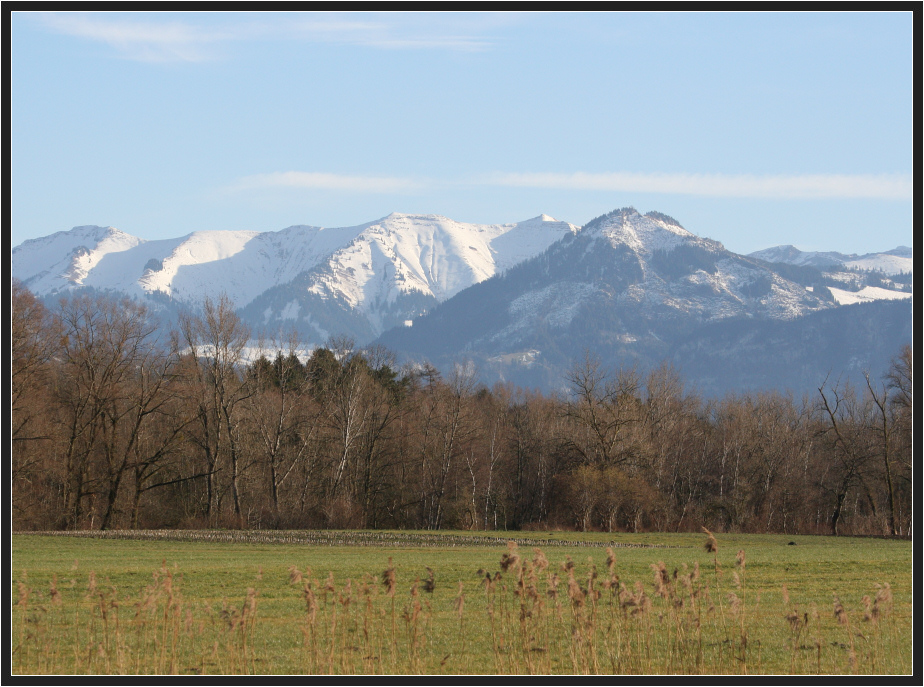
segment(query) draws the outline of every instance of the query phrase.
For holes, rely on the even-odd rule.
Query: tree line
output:
[[[427,363],[399,368],[392,353],[382,348],[357,349],[347,338],[335,339],[305,355],[296,338],[255,342],[227,298],[205,299],[201,310],[181,316],[177,327],[166,334],[143,304],[96,295],[71,295],[49,309],[14,280],[11,325],[12,525],[18,530],[154,528],[357,528],[506,530],[533,529],[712,531],[910,535],[912,518],[912,347],[897,352],[887,375],[855,389],[830,377],[814,395],[801,398],[775,392],[747,392],[706,400],[684,386],[682,376],[667,364],[646,373],[608,365],[589,354],[572,366],[561,394],[546,394],[499,384],[490,389],[477,383],[474,367],[462,364],[444,375]]]

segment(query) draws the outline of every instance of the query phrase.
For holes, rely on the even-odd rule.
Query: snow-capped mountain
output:
[[[802,251],[791,245],[783,245],[765,249],[749,254],[750,257],[773,263],[782,263],[800,266],[809,266],[827,269],[838,267],[857,270],[880,271],[887,275],[911,274],[913,270],[913,249],[903,245],[889,251],[861,255],[847,254],[831,251],[820,252],[816,251]]]
[[[912,253],[906,247],[873,255],[809,254],[784,246],[743,257],[714,241],[694,235],[669,216],[626,208],[605,215],[580,228],[544,215],[514,224],[477,225],[437,216],[396,214],[352,228],[294,226],[278,231],[199,231],[174,239],[146,241],[110,227],[81,227],[26,242],[12,250],[12,274],[41,298],[86,289],[144,300],[169,318],[182,307],[197,308],[204,297],[228,294],[255,335],[296,328],[306,346],[324,344],[330,336],[348,335],[360,346],[376,340],[408,360],[425,359],[447,368],[462,357],[476,361],[486,382],[505,380],[546,389],[560,388],[566,369],[587,350],[614,364],[639,364],[642,369],[670,361],[703,393],[721,393],[727,389],[781,387],[812,390],[833,370],[884,370],[889,357],[911,339]]]
[[[236,231],[198,231],[176,239],[148,241],[134,237],[112,227],[80,227],[23,243],[12,251],[12,274],[38,296],[49,296],[82,287],[121,293],[136,298],[155,293],[185,304],[197,304],[203,297],[225,292],[237,304],[245,304],[264,291],[268,284],[291,280],[300,273],[315,266],[323,257],[354,238],[360,228],[323,230],[319,228],[295,226],[276,232]]]
[[[778,269],[782,265],[791,265],[802,268],[816,268],[823,271],[825,281],[832,296],[839,305],[846,305],[884,300],[901,300],[911,297],[913,277],[913,250],[903,245],[885,252],[860,255],[835,252],[804,252],[788,244],[751,253],[749,257],[763,261]]]
[[[735,351],[750,348],[755,360],[772,349],[773,340],[793,322],[811,322],[813,315],[838,309],[838,302],[820,269],[802,268],[784,275],[762,261],[732,253],[717,242],[695,236],[670,217],[654,212],[642,215],[633,208],[625,208],[599,218],[550,246],[545,252],[464,291],[414,321],[412,327],[390,329],[378,341],[389,348],[442,363],[462,357],[473,358],[486,376],[553,389],[569,366],[586,349],[606,359],[652,367],[667,359],[688,373],[701,388],[719,392],[727,383],[717,378],[739,365],[742,372],[748,361],[734,360]],[[790,377],[765,368],[752,381],[772,385]],[[729,351],[719,361],[705,355],[697,343]],[[697,356],[704,361],[702,369],[685,369]],[[817,336],[811,331],[796,336],[797,343]]]
[[[26,242],[12,250],[12,275],[43,298],[82,287],[122,294],[135,298],[156,297],[156,303],[196,307],[205,296],[228,295],[256,327],[294,326],[315,343],[323,342],[328,334],[351,334],[364,343],[395,323],[403,322],[463,289],[540,252],[576,227],[544,215],[520,223],[489,225],[468,224],[433,215],[395,215],[347,229],[295,226],[276,232],[236,231],[200,231],[175,239],[144,241],[111,227],[82,227]]]
[[[273,327],[293,323],[314,340],[322,341],[332,334],[347,334],[363,344],[391,327],[403,324],[464,289],[541,252],[564,235],[572,233],[578,228],[544,215],[520,223],[503,225],[479,225],[462,223],[440,216],[395,214],[366,226],[358,236],[294,280],[269,289],[242,310],[248,319]]]
[[[739,316],[789,319],[837,305],[827,292],[816,292],[782,277],[760,263],[727,251],[720,243],[693,235],[670,217],[654,212],[642,215],[633,208],[625,208],[593,220],[579,232],[567,236],[536,257],[523,262],[499,276],[466,291],[414,323],[411,331],[389,333],[383,341],[417,338],[437,323],[455,322],[452,335],[433,337],[442,354],[452,347],[501,353],[508,348],[527,346],[537,331],[571,336],[575,326],[599,329],[606,321],[614,327],[613,336],[625,340],[651,335],[621,321],[645,319],[657,328],[667,322],[683,322],[687,326]],[[488,317],[478,303],[490,304],[492,314]]]

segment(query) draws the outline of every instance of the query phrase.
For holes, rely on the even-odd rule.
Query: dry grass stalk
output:
[[[878,621],[882,617],[891,612],[893,605],[893,594],[889,583],[883,583],[882,585],[876,584],[877,592],[875,596],[872,608],[872,613],[875,621]]]
[[[651,564],[650,567],[654,572],[654,580],[655,594],[663,598],[668,598],[670,595],[670,582],[666,568],[662,560],[655,564]]]
[[[396,576],[395,569],[392,563],[392,558],[389,556],[388,563],[388,567],[382,572],[382,582],[386,590],[386,596],[393,598],[396,591]]]
[[[26,585],[24,581],[17,581],[18,595],[16,606],[25,609],[28,607],[28,603],[31,592],[31,589]]]
[[[611,547],[607,547],[606,550],[607,555],[606,562],[607,569],[611,576],[615,574],[616,558],[614,551]]]
[[[848,663],[852,672],[856,672],[857,668],[857,659],[855,651],[854,634],[851,628],[849,616],[845,608],[839,599],[835,594],[834,599],[834,615],[840,625],[844,626],[849,640]]]
[[[295,566],[293,565],[289,567],[289,584],[301,584],[303,579],[303,573]]]
[[[57,575],[55,574],[52,578],[50,585],[49,593],[52,604],[56,606],[61,606],[62,602],[60,593],[57,588]]]
[[[581,587],[577,581],[573,573],[573,569],[568,570],[568,596],[572,603],[572,608],[583,608],[587,594],[586,590]]]
[[[434,592],[435,586],[435,576],[434,571],[429,567],[425,567],[428,572],[428,576],[423,584],[423,588],[424,592],[431,594]]]
[[[848,624],[849,620],[845,609],[837,596],[834,596],[834,615],[837,620],[839,624],[844,625]]]
[[[864,595],[860,601],[864,608],[864,613],[863,620],[866,622],[871,622],[875,623],[878,619],[878,610],[874,613],[872,606],[872,601],[868,595]]]
[[[459,654],[464,657],[465,653],[466,637],[464,621],[465,596],[463,591],[464,587],[463,583],[459,582],[457,594],[453,601],[453,606],[459,620],[459,642],[460,640]]]
[[[730,592],[727,597],[729,604],[729,608],[731,612],[734,616],[738,616],[738,615],[742,609],[742,601],[734,592]]]

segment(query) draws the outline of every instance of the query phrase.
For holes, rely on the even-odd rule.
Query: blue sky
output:
[[[623,205],[668,213],[690,230],[744,253],[787,242],[806,250],[877,251],[913,243],[913,13],[325,13],[321,14],[179,13],[13,13],[11,23],[11,244],[84,224],[112,225],[146,239],[173,237],[204,229],[278,230],[291,225],[352,226],[396,212],[439,214],[470,223],[516,222],[544,213],[579,225]]]

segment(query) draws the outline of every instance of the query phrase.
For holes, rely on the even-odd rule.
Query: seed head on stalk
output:
[[[429,567],[425,567],[428,572],[428,576],[423,584],[423,588],[424,592],[429,593],[433,593],[435,588],[434,571]]]
[[[252,617],[256,610],[256,590],[248,586],[246,594],[245,603],[243,607],[243,613],[249,613],[251,617]]]
[[[396,591],[396,578],[395,569],[392,563],[392,558],[389,557],[388,562],[388,566],[382,574],[382,582],[386,589],[386,596],[393,598]]]
[[[586,592],[579,584],[576,579],[572,568],[568,570],[568,595],[572,603],[575,608],[581,608],[584,604],[586,596]]]
[[[883,583],[882,585],[876,584],[878,589],[873,602],[872,610],[874,618],[877,622],[880,617],[891,611],[893,603],[893,594],[889,583]]]
[[[548,576],[548,584],[547,595],[552,599],[557,599],[558,593],[558,587],[560,580],[557,574],[549,573]]]
[[[728,599],[731,613],[736,616],[741,609],[742,605],[742,600],[733,592],[728,594]]]
[[[837,596],[834,596],[834,615],[838,622],[840,624],[844,625],[848,623],[847,613],[845,609]]]
[[[508,541],[508,551],[503,554],[500,561],[500,565],[503,572],[507,572],[511,567],[515,567],[519,562],[520,558],[517,552],[517,544],[512,541]]]
[[[861,602],[864,607],[864,613],[863,620],[866,622],[875,622],[878,618],[878,608],[874,615],[871,598],[867,595],[863,595]]]
[[[534,553],[533,564],[535,571],[541,572],[547,569],[549,565],[548,561],[541,549],[538,548],[534,548]]]
[[[663,598],[667,597],[670,584],[667,571],[664,562],[660,561],[656,564],[651,564],[650,567],[654,572],[654,581],[655,591],[657,595]]]
[[[702,527],[703,532],[705,532],[708,536],[706,541],[704,545],[705,551],[709,553],[716,553],[718,548],[716,539],[713,534],[706,527]]]
[[[292,565],[289,569],[289,580],[290,584],[300,584],[303,578],[303,574],[296,566]]]

